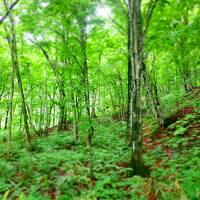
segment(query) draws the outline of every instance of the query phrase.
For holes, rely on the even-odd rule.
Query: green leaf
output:
[[[180,126],[174,133],[175,136],[179,135],[183,135],[187,129],[187,128]]]

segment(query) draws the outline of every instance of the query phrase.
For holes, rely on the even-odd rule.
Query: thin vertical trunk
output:
[[[144,31],[142,26],[141,5],[141,0],[128,0],[128,50],[129,54],[128,61],[128,134],[129,142],[132,146],[131,163],[133,170],[133,174],[143,175],[143,156],[142,152],[143,150],[142,143],[142,121],[141,116],[142,118],[141,96],[142,82],[143,60],[143,52],[145,40],[148,30],[151,17],[157,1],[151,1],[147,13],[145,22]]]
[[[67,127],[67,122],[65,100],[66,95],[65,92],[65,83],[62,72],[61,75],[58,71],[58,66],[56,62],[52,59],[50,57],[48,53],[42,46],[38,44],[34,41],[33,41],[39,48],[42,52],[52,68],[55,76],[56,82],[58,84],[59,88],[59,96],[60,100],[59,105],[59,112],[58,129],[56,130],[60,131],[64,131]]]
[[[2,90],[1,88],[0,97],[0,102],[2,98],[5,91],[5,87],[3,86]],[[0,113],[0,130],[2,127],[2,115]]]
[[[127,118],[127,133],[126,142],[130,147],[132,144],[132,135],[130,129],[131,131],[132,123],[132,116],[131,112],[132,108],[132,97],[131,93],[132,83],[132,66],[131,59],[133,52],[133,50],[131,48],[132,36],[131,31],[132,33],[132,18],[131,5],[131,1],[129,0],[128,3],[129,4],[128,9],[128,97]]]
[[[183,76],[184,84],[184,88],[187,93],[191,91],[193,88],[193,86],[191,82],[191,74],[190,69],[186,66],[184,66],[184,68],[183,72],[184,72]]]
[[[62,131],[66,130],[67,126],[66,112],[65,101],[66,94],[65,93],[65,85],[64,81],[65,80],[60,80],[59,90],[59,94],[60,100],[59,107],[60,111],[59,116],[58,131]],[[62,77],[60,78],[62,79]]]
[[[19,122],[20,120],[19,125],[19,133],[23,132],[22,131],[22,110],[20,113],[20,118]]]
[[[190,68],[188,60],[185,61],[185,57],[184,59],[182,56],[186,56],[187,52],[186,53],[185,48],[181,48],[181,53],[180,51],[181,55],[181,59],[183,60],[183,74],[184,88],[186,93],[190,92],[193,88],[193,86],[191,80],[191,66]],[[183,17],[183,22],[182,22],[186,27],[189,23],[188,10],[186,10],[185,15]],[[188,38],[187,39],[186,35],[182,35],[184,36],[181,39],[181,41],[180,45],[183,46],[187,42]]]
[[[47,112],[46,123],[45,127],[46,133],[47,135],[48,133],[47,129],[49,128],[51,124],[52,119],[51,115],[52,117],[53,103],[51,103],[49,107],[48,109],[47,107]]]
[[[143,166],[142,143],[142,137],[141,126],[142,128],[141,113],[142,110],[141,105],[141,94],[142,72],[142,36],[141,11],[141,0],[129,0],[129,20],[130,36],[129,34],[130,44],[129,48],[131,67],[131,73],[130,77],[132,83],[129,89],[130,90],[129,111],[131,117],[131,121],[129,127],[129,139],[132,144],[131,166],[132,166],[134,174],[143,174]]]
[[[55,98],[55,96],[54,98],[56,90],[54,86],[53,89],[53,100],[49,94],[48,96],[48,83],[46,78],[46,87],[45,91],[46,89],[45,94],[46,92],[45,97],[45,101],[49,103],[46,103],[46,115],[45,130],[46,137],[48,134],[48,129],[51,125],[52,119],[52,114],[53,116],[52,112],[54,107],[55,101],[54,102]],[[50,99],[48,97],[49,95]]]
[[[160,99],[158,93],[157,81],[155,81],[153,87],[155,95],[155,99],[157,107],[158,106],[160,106]]]
[[[79,136],[78,125],[78,115],[77,110],[78,110],[76,101],[75,92],[74,86],[73,86],[74,84],[71,78],[70,77],[71,89],[71,97],[73,105],[73,130],[74,142],[77,143],[78,141]]]
[[[52,103],[51,105],[51,109],[52,111],[51,112],[53,116],[52,115],[52,119],[51,121],[50,119],[49,125],[53,124],[52,125],[54,128],[56,121],[56,105],[55,100],[57,88],[57,86],[54,86],[53,89],[53,93],[52,98],[49,94],[50,99]],[[52,124],[51,122],[52,121]]]
[[[162,127],[164,122],[162,113],[161,112],[159,105],[160,104],[158,99],[157,92],[157,86],[155,89],[155,84],[153,89],[152,89],[148,74],[146,70],[146,67],[144,63],[143,64],[143,77],[146,90],[147,94],[147,97],[150,104],[151,105],[152,113],[157,123]],[[153,92],[154,90],[155,94],[154,96]],[[155,95],[155,99],[154,97]]]
[[[53,128],[55,126],[56,122],[56,105],[54,103],[53,108],[53,123],[52,121],[53,124]],[[55,96],[53,98],[55,101]]]
[[[45,106],[46,104],[45,108],[46,112],[45,125],[45,133],[47,136],[48,132],[48,128],[50,124],[51,118],[51,113],[53,104],[50,104],[49,106],[48,95],[48,82],[46,77],[45,86],[45,102],[46,102]]]
[[[39,130],[38,128],[39,132],[41,132],[43,127],[42,128],[43,124],[43,100],[41,96],[40,99],[41,97],[40,108],[40,112],[39,117],[40,115],[39,120]]]
[[[9,16],[10,22],[10,32],[9,36],[10,40],[10,47],[12,62],[16,75],[18,83],[20,93],[22,101],[22,108],[24,119],[24,126],[26,135],[26,139],[28,146],[29,149],[32,149],[30,133],[29,131],[28,116],[26,105],[25,97],[22,83],[19,68],[18,57],[17,48],[16,37],[15,26],[14,19],[12,15],[12,13],[11,12]],[[7,1],[6,0],[4,1],[6,9],[8,9]]]
[[[196,65],[195,65],[193,70],[194,82],[194,87],[197,87],[198,83],[198,69]]]
[[[117,110],[116,105],[114,99],[115,99],[113,93],[112,94],[112,89],[110,85],[109,88],[110,98],[112,106],[112,110],[114,115],[117,114]]]
[[[121,101],[120,102],[120,106],[121,120],[124,121],[126,117],[125,114],[126,113],[125,108],[125,100],[123,86],[123,82],[122,78],[120,74],[120,72],[118,72],[119,81],[120,85],[120,92],[121,90],[120,97]]]
[[[90,125],[87,136],[87,142],[89,150],[89,161],[90,175],[93,176],[93,172],[92,155],[92,139],[94,132],[94,128],[92,124],[92,119],[90,107],[90,98],[89,85],[88,70],[87,57],[86,42],[87,44],[86,33],[86,16],[83,16],[83,18],[81,24],[81,40],[82,58],[82,68],[83,80],[82,78],[84,89],[84,93],[85,101],[86,111],[88,118],[89,123]]]
[[[14,67],[12,64],[11,75],[11,79],[10,77],[11,83],[11,92],[9,102],[9,120],[8,135],[8,157],[10,157],[10,147],[11,143],[12,129],[13,113],[13,104],[14,88]]]
[[[8,119],[10,107],[9,109],[9,103],[7,103],[6,108],[6,116],[4,126],[5,131],[6,130],[8,125]],[[9,97],[8,96],[8,98],[9,98]]]
[[[73,97],[73,108],[74,112],[73,110],[74,115],[73,124],[73,128],[74,142],[77,143],[78,141],[79,136],[78,125],[78,119],[77,112],[77,108],[74,96],[74,93],[72,99]]]

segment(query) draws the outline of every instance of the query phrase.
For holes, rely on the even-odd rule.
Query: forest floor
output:
[[[34,143],[35,149],[33,152],[28,152],[24,147],[24,141],[17,136],[12,144],[10,159],[7,158],[6,148],[6,143],[2,141],[0,145],[0,195],[2,200],[10,199],[29,200],[93,200],[93,199],[122,200],[130,199],[135,200],[193,200],[200,200],[200,114],[200,92],[197,91],[183,98],[184,102],[174,114],[170,114],[168,127],[162,129],[160,128],[152,134],[152,126],[148,124],[144,128],[144,160],[146,168],[151,173],[144,177],[137,176],[131,177],[131,170],[128,163],[130,157],[130,152],[125,145],[126,122],[97,122],[93,142],[93,170],[95,177],[91,179],[89,174],[88,151],[85,142],[85,133],[86,127],[84,123],[80,124],[80,142],[76,145],[73,144],[73,140],[71,132],[50,134],[47,138],[37,138]]]

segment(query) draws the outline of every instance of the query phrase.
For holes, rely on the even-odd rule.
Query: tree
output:
[[[9,15],[10,23],[10,31],[9,29],[10,35],[8,35],[8,41],[10,49],[12,64],[13,66],[12,71],[15,71],[17,79],[21,97],[22,103],[22,110],[24,118],[24,126],[26,135],[26,139],[28,146],[28,147],[30,150],[32,149],[30,133],[28,121],[28,115],[26,103],[23,86],[19,69],[18,55],[17,51],[17,47],[16,34],[14,18],[13,18],[12,14]],[[12,74],[12,90],[11,99],[13,98],[14,82],[13,81],[14,76]],[[5,2],[5,6],[8,11],[8,4],[6,0]],[[10,110],[10,121],[12,118],[12,110]],[[9,122],[12,123],[12,121]],[[10,133],[9,136],[10,138]],[[11,124],[9,125],[11,126]],[[10,128],[11,131],[11,127]]]
[[[128,75],[128,79],[129,85],[128,90],[128,121],[129,141],[131,142],[132,146],[131,165],[133,169],[133,174],[138,174],[143,175],[143,163],[142,134],[142,105],[141,98],[142,80],[142,76],[144,68],[143,69],[144,63],[144,45],[148,30],[150,22],[151,17],[157,1],[152,0],[149,4],[148,13],[147,11],[145,24],[143,25],[142,21],[141,6],[141,0],[128,0],[128,42],[129,54],[128,69],[129,67]]]

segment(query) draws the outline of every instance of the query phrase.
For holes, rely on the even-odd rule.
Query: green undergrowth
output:
[[[185,108],[176,113],[182,112],[179,119],[166,128],[160,129],[158,133],[153,136],[155,137],[145,137],[144,140],[146,152],[144,155],[148,165],[151,171],[151,176],[149,177],[152,181],[151,185],[152,189],[151,193],[152,193],[151,197],[155,199],[181,199],[196,200],[200,199],[200,140],[200,107],[197,100],[195,99],[189,106],[193,105],[194,106],[191,112],[188,115]]]
[[[125,144],[126,123],[122,122],[94,122],[95,130],[95,134],[93,140],[93,167],[94,177],[91,178],[89,171],[88,152],[87,146],[85,141],[87,133],[87,123],[80,123],[80,139],[76,146],[73,142],[72,132],[64,133],[52,133],[47,137],[34,139],[34,152],[29,152],[25,149],[24,140],[19,141],[19,137],[14,138],[11,147],[10,158],[8,159],[6,142],[1,137],[0,152],[1,159],[0,164],[0,192],[2,200],[51,200],[55,199],[60,200],[96,200],[100,199],[115,200],[124,200],[128,199],[137,200],[181,200],[196,200],[200,199],[200,139],[200,117],[199,108],[196,103],[195,108],[190,114],[186,114],[167,128],[156,134],[152,137],[150,134],[151,130],[146,130],[147,132],[144,138],[144,157],[145,167],[151,174],[146,177],[135,176],[131,178],[131,169],[129,166],[130,150]]]

